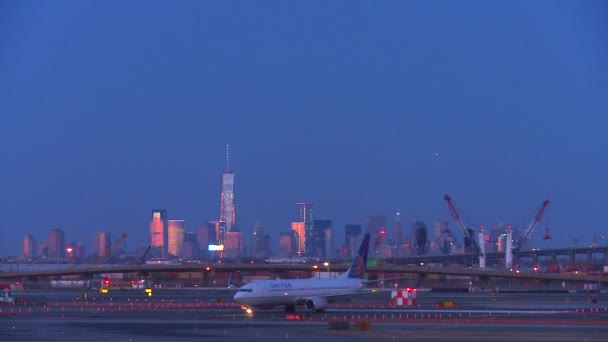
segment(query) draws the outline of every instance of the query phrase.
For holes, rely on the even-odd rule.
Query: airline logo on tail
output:
[[[363,240],[358,252],[354,259],[352,264],[348,271],[348,278],[363,279],[365,275],[367,259],[369,246],[370,234],[366,233]]]

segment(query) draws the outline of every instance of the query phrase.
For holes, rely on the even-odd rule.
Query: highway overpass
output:
[[[175,273],[184,272],[200,272],[204,276],[210,277],[214,274],[219,273],[240,272],[248,274],[264,271],[277,276],[287,271],[312,271],[312,264],[277,264],[255,263],[185,263],[183,264],[156,264],[134,265],[92,265],[82,264],[67,268],[6,272],[0,272],[0,282],[15,281],[27,281],[57,278],[64,276],[78,276],[84,279],[89,279],[96,275],[107,273],[135,273],[145,275],[163,272]],[[418,275],[437,275],[470,276],[488,279],[525,279],[543,281],[563,281],[583,283],[599,283],[608,286],[608,277],[604,274],[575,274],[532,272],[521,272],[505,270],[480,269],[472,267],[451,266],[445,267],[439,266],[419,265],[383,264],[368,267],[368,278],[373,279],[390,278],[407,274]],[[331,264],[331,272],[343,272],[348,267],[343,264],[335,265]],[[326,271],[324,266],[318,265],[316,271]]]

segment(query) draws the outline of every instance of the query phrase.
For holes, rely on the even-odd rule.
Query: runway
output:
[[[150,299],[141,293],[132,291],[116,292],[103,295],[90,293],[84,301],[82,292],[70,291],[39,293],[21,293],[27,302],[41,304],[21,307],[0,307],[0,341],[98,341],[102,340],[123,341],[227,341],[259,340],[314,341],[377,341],[381,340],[440,341],[608,341],[608,294],[593,296],[597,303],[589,303],[590,295],[502,294],[463,294],[420,293],[416,307],[400,308],[388,307],[388,294],[360,296],[350,303],[333,305],[324,313],[311,313],[306,321],[287,321],[282,308],[247,314],[224,293],[186,290],[156,290]],[[349,321],[349,330],[329,330],[329,323],[335,321]],[[458,306],[452,309],[436,308],[435,303],[441,300],[451,300]],[[356,322],[370,322],[370,330],[356,330]]]

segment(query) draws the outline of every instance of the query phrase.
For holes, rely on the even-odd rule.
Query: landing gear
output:
[[[286,305],[285,308],[285,312],[288,313],[295,313],[296,311],[295,305]]]

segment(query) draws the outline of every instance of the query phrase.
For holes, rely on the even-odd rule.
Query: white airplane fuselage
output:
[[[235,294],[234,299],[236,302],[253,307],[260,306],[289,305],[302,305],[306,299],[313,298],[322,298],[328,301],[336,297],[347,297],[361,292],[363,285],[363,279],[340,277],[336,278],[326,279],[313,278],[307,279],[277,280],[259,280],[245,285]]]

